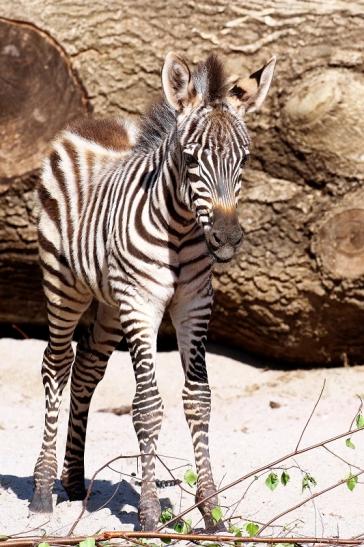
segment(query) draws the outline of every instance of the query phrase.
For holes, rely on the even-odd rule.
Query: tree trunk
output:
[[[364,251],[363,128],[364,64],[361,48],[364,25],[363,2],[290,0],[259,2],[252,0],[237,2],[219,1],[182,3],[175,0],[150,2],[121,0],[91,2],[28,0],[11,3],[0,0],[0,12],[10,20],[0,21],[0,147],[0,317],[2,321],[25,322],[45,322],[36,252],[33,205],[31,192],[47,141],[71,118],[86,110],[86,94],[97,115],[139,114],[160,87],[160,70],[165,53],[170,49],[182,52],[194,63],[213,50],[219,50],[235,74],[255,70],[274,53],[279,57],[274,84],[262,112],[246,119],[253,141],[252,158],[238,211],[247,236],[236,260],[215,275],[216,304],[210,330],[212,339],[286,361],[327,362],[361,358],[364,348]],[[19,61],[31,69],[6,73],[3,68]],[[9,80],[16,78],[17,95],[3,85],[4,76]],[[41,58],[51,50],[58,60],[41,64]],[[32,39],[37,43],[32,54]]]

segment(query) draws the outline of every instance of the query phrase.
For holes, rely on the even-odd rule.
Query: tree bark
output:
[[[222,53],[233,73],[247,73],[261,66],[274,52],[278,57],[277,70],[273,86],[262,112],[246,117],[253,143],[251,164],[247,171],[239,212],[246,234],[245,242],[233,263],[215,275],[216,304],[210,330],[212,339],[281,360],[319,363],[361,359],[364,348],[364,203],[363,176],[364,62],[361,50],[364,22],[364,2],[284,0],[231,2],[214,0],[179,3],[175,0],[151,2],[123,0],[85,2],[70,0],[27,0],[11,3],[0,0],[0,11],[7,19],[30,22],[32,29],[53,43],[68,68],[70,96],[74,97],[60,113],[53,128],[26,141],[13,140],[10,112],[7,146],[15,141],[14,150],[6,149],[8,159],[0,174],[0,317],[2,321],[44,322],[44,312],[37,264],[33,209],[31,192],[46,142],[68,119],[86,108],[86,95],[97,115],[139,114],[160,88],[160,71],[165,53],[170,49],[180,51],[194,63],[214,49]],[[0,26],[0,59],[14,51]],[[48,124],[62,103],[58,98],[53,109],[42,111]],[[29,167],[23,168],[24,150],[32,159]],[[44,96],[32,98],[32,106],[45,103]],[[28,115],[26,119],[30,128],[35,123]]]

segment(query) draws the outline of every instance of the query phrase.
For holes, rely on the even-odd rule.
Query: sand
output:
[[[326,387],[318,408],[301,441],[301,448],[322,441],[347,430],[358,408],[357,395],[364,395],[364,367],[283,370],[269,368],[269,363],[249,362],[247,358],[236,359],[215,353],[208,353],[208,365],[212,394],[211,439],[211,458],[216,484],[223,485],[294,450],[302,430],[326,378]],[[41,359],[45,345],[43,341],[2,339],[0,345],[0,534],[14,534],[40,526],[39,530],[58,535],[66,534],[80,511],[82,502],[68,502],[58,480],[54,491],[54,515],[29,515],[28,505],[32,490],[32,472],[41,444],[43,416],[43,389],[40,374]],[[321,448],[279,465],[278,475],[286,466],[291,478],[287,486],[279,485],[272,493],[265,484],[266,475],[243,483],[220,496],[220,504],[227,517],[232,511],[232,505],[241,499],[235,513],[243,519],[264,523],[310,496],[309,490],[302,493],[302,472],[307,471],[318,481],[311,493],[317,492],[347,477],[350,471],[348,464]],[[96,390],[90,413],[86,453],[86,479],[90,478],[99,467],[115,456],[135,454],[138,448],[130,414],[119,416],[98,410],[131,404],[135,387],[129,355],[117,351],[111,359],[105,378]],[[364,533],[364,478],[359,477],[358,484],[352,493],[344,484],[278,519],[267,532],[279,536],[295,534],[348,537]],[[105,469],[97,477],[86,515],[76,528],[75,533],[90,535],[100,530],[132,530],[138,526],[137,507],[140,489],[128,475],[138,472],[135,458],[116,462],[111,469]],[[184,381],[177,352],[163,352],[158,354],[157,373],[160,389],[165,405],[165,414],[158,447],[159,453],[171,457],[163,459],[171,468],[193,463],[193,452],[189,433],[184,417],[180,394]],[[329,445],[330,449],[352,464],[351,471],[355,474],[356,466],[364,468],[364,430],[351,437],[356,449],[347,448],[344,438]],[[172,506],[175,513],[193,504],[193,494],[182,493],[177,485],[158,490],[163,507]],[[60,471],[65,445],[69,390],[66,389],[60,416],[58,454]],[[199,513],[194,511],[191,516],[193,526],[201,526]],[[156,473],[159,479],[169,478],[167,472],[159,465]],[[186,466],[173,471],[177,477],[182,479]]]

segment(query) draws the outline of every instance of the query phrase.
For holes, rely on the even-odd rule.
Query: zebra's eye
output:
[[[185,163],[188,168],[195,167],[197,166],[198,162],[195,157],[191,154],[187,153],[184,154],[184,159]]]

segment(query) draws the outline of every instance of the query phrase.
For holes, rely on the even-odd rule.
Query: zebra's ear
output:
[[[243,111],[243,114],[259,110],[263,103],[268,93],[272,80],[277,57],[273,56],[265,65],[246,78],[236,78],[231,81],[231,86],[228,95],[228,99],[231,104],[240,111]]]
[[[166,57],[162,72],[162,84],[165,96],[170,106],[180,113],[190,102],[191,103],[196,95],[189,68],[187,64],[183,59],[173,52],[169,52]]]

